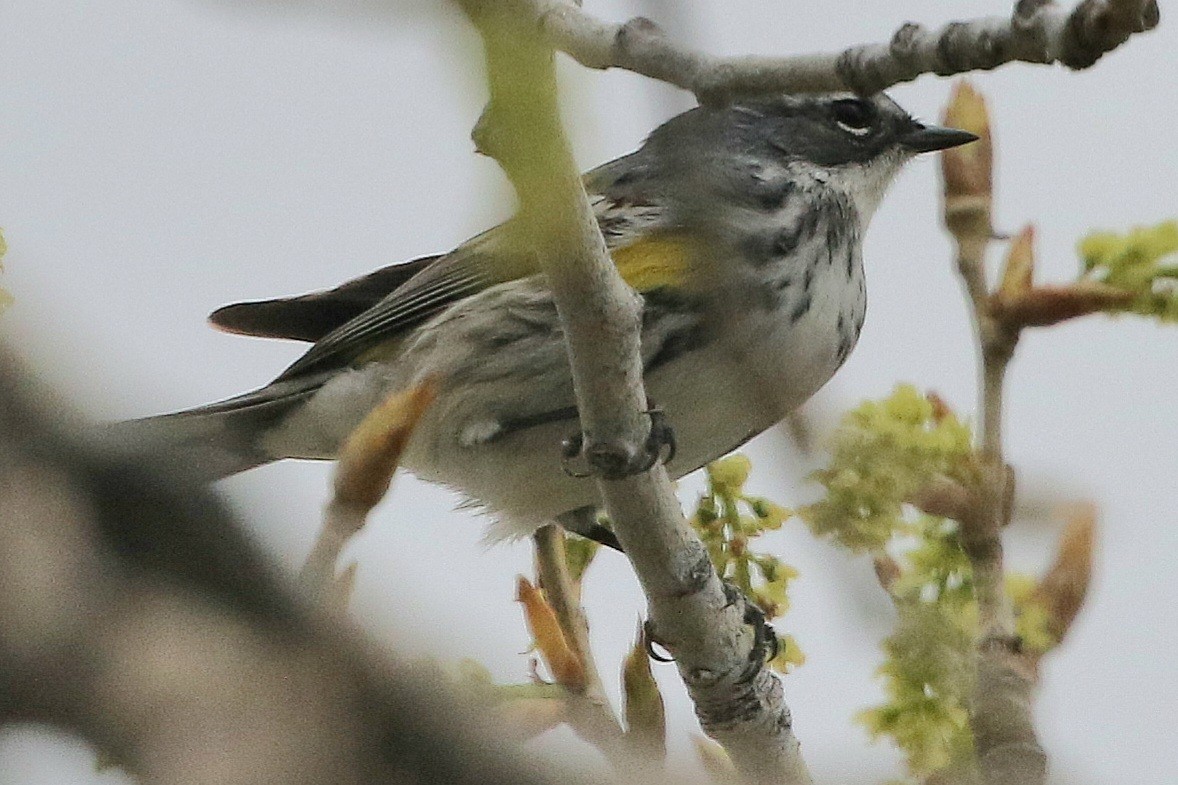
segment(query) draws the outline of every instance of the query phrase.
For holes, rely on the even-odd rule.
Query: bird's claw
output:
[[[648,619],[643,622],[643,646],[648,657],[652,660],[662,663],[667,663],[675,661],[673,657],[664,655],[656,651],[654,646],[659,643],[655,634],[652,622]]]
[[[743,622],[753,628],[754,637],[749,656],[750,662],[763,663],[775,659],[780,652],[780,642],[774,629],[759,606],[745,596],[741,589],[727,580],[721,580],[727,600],[727,606],[736,605],[739,601],[744,603]]]
[[[561,446],[562,468],[567,475],[577,478],[597,476],[607,480],[618,480],[645,472],[659,462],[667,463],[675,457],[677,446],[674,431],[662,410],[655,406],[644,412],[651,420],[650,428],[641,450],[636,452],[627,446],[614,443],[587,443],[583,432],[575,433],[564,439]],[[573,460],[581,459],[586,465],[584,469],[574,467]]]
[[[575,459],[584,458],[584,436],[582,432],[577,432],[565,438],[561,444],[561,460],[562,468],[566,475],[580,479],[592,476],[592,470],[574,468],[572,463]]]
[[[656,462],[667,464],[673,460],[677,452],[677,442],[674,429],[670,424],[664,411],[657,406],[653,406],[644,413],[651,419],[651,426],[645,444],[646,453],[649,458],[649,463],[643,470],[649,469]]]
[[[780,652],[780,641],[773,626],[769,623],[760,608],[750,601],[746,606],[743,622],[753,627],[754,633],[754,640],[749,656],[750,662],[769,662],[775,659]]]
[[[726,608],[743,601],[743,622],[753,628],[754,639],[749,654],[747,669],[750,673],[776,658],[780,652],[780,641],[774,629],[768,622],[763,611],[754,603],[746,598],[741,590],[729,581],[723,579],[722,584],[728,601]],[[657,638],[651,621],[647,620],[643,622],[643,646],[649,658],[657,662],[673,662],[674,658],[663,654],[655,650],[654,645],[663,645]]]

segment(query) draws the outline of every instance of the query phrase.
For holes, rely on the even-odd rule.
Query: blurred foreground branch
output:
[[[0,351],[0,687],[0,722],[43,722],[78,734],[146,782],[174,785],[370,783],[568,783],[568,773],[545,773],[471,722],[472,713],[444,691],[442,677],[426,668],[392,670],[355,632],[307,609],[281,586],[230,517],[207,491],[76,437],[87,429],[67,420],[65,406],[48,404],[42,391],[33,391],[18,364]]]

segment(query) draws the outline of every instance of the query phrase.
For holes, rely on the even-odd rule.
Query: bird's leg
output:
[[[562,465],[567,475],[580,478],[595,476],[608,480],[617,480],[645,472],[659,462],[666,463],[672,460],[676,453],[676,441],[674,432],[663,410],[647,401],[649,407],[644,413],[651,419],[651,426],[641,451],[636,453],[621,449],[616,445],[587,443],[583,432],[572,434],[562,442]],[[582,457],[588,466],[584,469],[573,469],[572,460]]]
[[[754,636],[753,643],[749,653],[749,672],[759,669],[763,664],[776,658],[780,650],[780,643],[775,630],[768,622],[763,611],[736,586],[728,580],[721,579],[727,602],[726,607],[743,604],[743,622],[752,627]],[[671,662],[675,659],[654,649],[655,644],[665,648],[664,644],[658,637],[651,621],[646,620],[643,627],[644,633],[643,638],[647,655],[653,660],[659,662]]]
[[[776,657],[780,649],[780,644],[775,630],[766,618],[764,612],[734,584],[722,578],[725,595],[729,606],[743,603],[743,622],[753,628],[754,638],[748,661],[758,663],[770,661]]]
[[[597,516],[598,510],[596,506],[589,505],[560,514],[556,518],[557,523],[566,530],[581,537],[591,540],[619,552],[623,552],[623,548],[612,530],[600,523]]]

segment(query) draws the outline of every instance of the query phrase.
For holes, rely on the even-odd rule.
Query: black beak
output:
[[[976,141],[979,137],[973,133],[953,128],[915,124],[911,129],[901,135],[900,141],[903,146],[916,153],[921,153],[947,149]]]

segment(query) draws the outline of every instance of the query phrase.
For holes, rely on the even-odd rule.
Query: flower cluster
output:
[[[1171,220],[1151,227],[1137,227],[1124,234],[1101,232],[1091,234],[1081,241],[1078,248],[1083,264],[1082,280],[1094,281],[1135,293],[1136,297],[1127,305],[1117,309],[1154,317],[1170,322],[1178,321],[1178,221]]]
[[[923,395],[910,385],[901,385],[883,401],[867,401],[845,415],[834,439],[831,465],[813,476],[826,490],[824,499],[799,511],[801,516],[817,537],[828,537],[857,552],[880,550],[896,534],[913,530],[905,506],[914,494],[934,479],[941,476],[971,485],[976,471],[970,428],[934,397]]]
[[[734,454],[709,465],[706,470],[708,486],[700,498],[690,522],[707,548],[717,573],[745,593],[764,613],[769,621],[788,611],[788,583],[798,575],[796,570],[773,555],[752,551],[749,543],[766,532],[779,529],[793,512],[764,498],[747,495],[743,490],[752,465],[744,455]],[[783,672],[803,662],[804,656],[791,636],[781,636],[779,640],[779,652],[770,665]]]
[[[949,480],[968,494],[978,486],[980,460],[972,446],[972,431],[939,399],[903,384],[884,400],[865,402],[847,415],[836,433],[831,465],[815,475],[827,491],[824,499],[800,512],[814,531],[856,551],[870,551],[888,567],[880,575],[898,610],[896,629],[883,643],[886,658],[878,673],[884,679],[885,703],[862,712],[858,717],[873,737],[888,736],[906,753],[909,770],[916,776],[972,765],[973,751],[967,703],[973,684],[975,654],[979,629],[971,563],[961,546],[958,521],[923,513],[909,502],[939,481]],[[1036,581],[1012,575],[1007,586],[1025,650],[1044,652],[1056,643],[1049,631],[1048,614],[1038,601]]]
[[[882,643],[886,657],[878,672],[884,681],[886,703],[860,713],[858,718],[873,737],[890,736],[906,754],[909,768],[914,774],[925,774],[970,757],[973,748],[965,703],[972,688],[976,606],[974,601],[970,565],[958,542],[956,523],[941,518],[923,515],[917,525],[916,545],[904,555],[904,566],[891,588],[899,615],[894,632]]]

